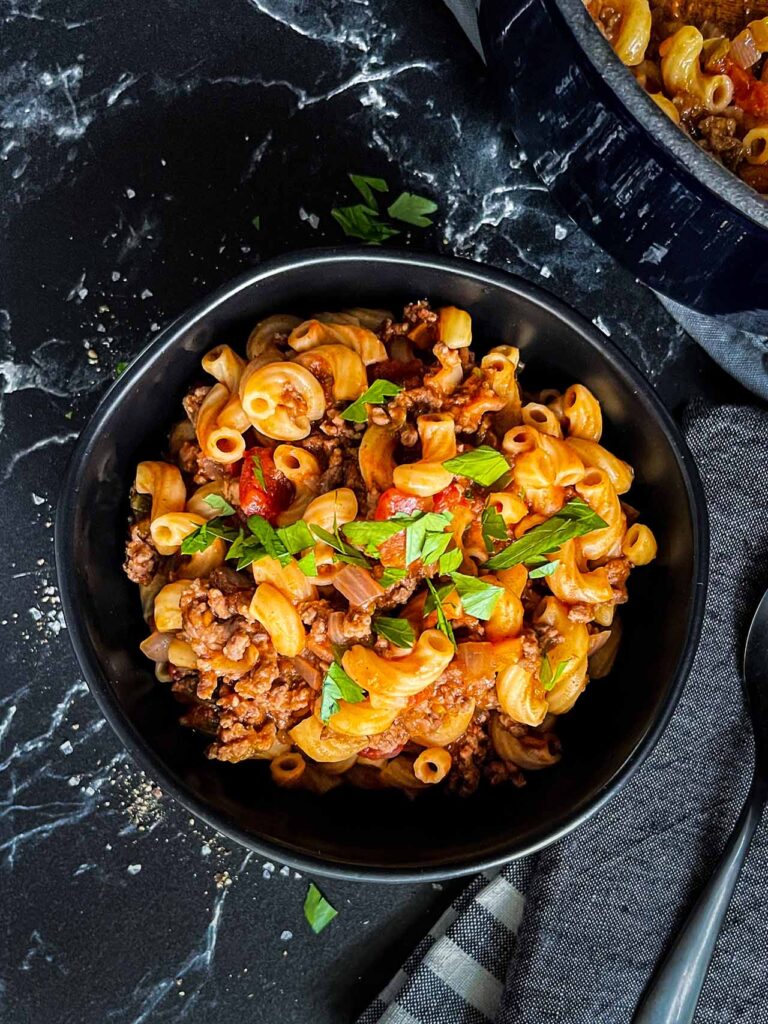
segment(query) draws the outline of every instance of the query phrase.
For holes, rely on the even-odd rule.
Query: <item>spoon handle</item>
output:
[[[719,933],[753,836],[761,817],[763,798],[761,787],[754,779],[750,792],[718,865],[698,898],[678,935],[645,992],[633,1019],[633,1024],[691,1024]]]

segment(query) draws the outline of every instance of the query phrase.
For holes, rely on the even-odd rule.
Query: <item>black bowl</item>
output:
[[[546,845],[578,825],[623,784],[657,740],[678,699],[700,631],[707,560],[707,531],[704,499],[692,460],[675,426],[644,379],[611,344],[569,308],[526,282],[461,260],[361,249],[304,253],[263,264],[215,293],[160,334],[110,389],[78,443],[60,501],[56,527],[57,564],[64,611],[75,650],[99,707],[128,749],[160,786],[219,831],[269,858],[330,875],[386,880],[447,877],[498,864]],[[262,763],[221,764],[204,758],[204,739],[177,724],[178,707],[137,648],[145,633],[137,590],[121,571],[130,486],[138,460],[156,455],[202,354],[215,343],[243,344],[253,323],[268,312],[366,304],[395,307],[420,296],[465,307],[472,312],[477,347],[504,342],[520,346],[529,384],[564,385],[577,379],[593,389],[604,405],[607,444],[636,467],[637,482],[631,497],[659,539],[659,560],[633,576],[622,650],[611,678],[591,685],[561,726],[565,755],[557,767],[531,775],[525,789],[495,787],[463,801],[433,792],[411,803],[398,792],[371,793],[342,787],[324,797],[274,788]]]
[[[481,0],[480,15],[481,35],[486,58],[501,88],[513,129],[538,173],[574,220],[643,282],[679,302],[751,330],[768,331],[768,202],[704,151],[669,119],[637,84],[599,32],[581,0]]]

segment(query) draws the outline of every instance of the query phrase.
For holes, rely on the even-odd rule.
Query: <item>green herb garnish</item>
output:
[[[353,185],[361,194],[368,208],[373,212],[378,212],[378,204],[373,192],[385,193],[388,192],[388,186],[385,179],[349,173],[348,176]]]
[[[332,533],[315,524],[311,524],[310,529],[313,535],[330,546],[334,552],[334,560],[366,568],[370,568],[370,563],[360,551],[348,544],[341,538],[338,527]]]
[[[261,218],[258,214],[253,217],[251,222],[257,231],[261,229]]]
[[[439,571],[441,575],[446,575],[450,574],[459,568],[463,561],[463,552],[459,547],[443,554],[439,559]]]
[[[481,526],[483,539],[487,552],[492,553],[494,549],[493,539],[506,540],[508,537],[507,526],[502,516],[492,504],[483,509],[481,520]]]
[[[371,245],[378,245],[400,232],[381,220],[377,214],[363,203],[344,207],[331,209],[331,215],[341,227],[345,235],[349,237],[357,238]]]
[[[395,568],[386,568],[379,579],[379,583],[383,588],[387,589],[395,583],[399,582],[407,576],[407,572],[405,569]]]
[[[377,245],[400,233],[392,224],[384,219],[380,213],[376,193],[387,193],[390,189],[383,178],[360,175],[349,173],[349,179],[365,202],[331,209],[331,214],[348,237],[357,238],[369,244]],[[426,215],[436,212],[438,206],[430,199],[404,191],[390,205],[387,212],[390,217],[416,227],[429,227],[433,223]]]
[[[530,570],[528,575],[530,579],[534,579],[547,577],[553,574],[560,564],[559,560],[555,559]]]
[[[216,517],[199,526],[182,541],[180,548],[181,554],[188,555],[206,550],[217,538],[232,541],[238,537],[238,530],[226,525],[221,518]]]
[[[425,564],[429,564],[428,559],[434,561],[442,555],[447,547],[447,541],[440,551],[442,541],[433,541],[433,535],[446,536],[450,542],[451,534],[445,534],[445,530],[452,520],[452,513],[448,512],[439,513],[427,512],[419,515],[406,529],[406,554],[405,558],[406,566],[417,560],[421,559]]]
[[[503,592],[503,588],[485,581],[477,577],[454,572],[451,576],[462,604],[464,612],[479,619],[486,620],[490,618],[497,603]]]
[[[438,209],[437,204],[426,198],[412,193],[404,192],[389,206],[387,211],[390,217],[417,227],[428,227],[432,225],[432,221],[424,214],[432,214]]]
[[[252,455],[252,466],[254,475],[262,490],[266,493],[268,491],[260,456],[257,452]]]
[[[323,680],[320,713],[320,717],[323,722],[327,722],[332,715],[339,711],[338,701],[342,699],[350,703],[356,703],[362,701],[365,696],[365,691],[348,675],[339,662],[334,661],[329,667]]]
[[[204,502],[211,508],[216,511],[221,515],[235,515],[235,510],[230,503],[219,494],[211,493],[204,498]]]
[[[484,486],[490,486],[509,470],[509,465],[504,455],[495,449],[488,446],[481,446],[475,449],[463,453],[443,462],[443,467],[456,474],[471,479]]]
[[[311,577],[316,577],[318,574],[314,551],[309,551],[305,556],[298,560],[297,564],[304,575]]]
[[[581,499],[573,499],[551,518],[535,527],[493,556],[486,562],[484,568],[497,569],[509,568],[517,564],[526,563],[557,550],[567,541],[607,526],[606,522]]]
[[[443,598],[454,589],[452,585],[448,585],[448,589],[441,588],[442,594],[436,590],[430,579],[426,579],[426,583],[432,599],[432,605],[430,611],[434,608],[437,613],[437,629],[444,633],[449,639],[455,648],[456,642],[452,627],[445,614],[442,603]],[[428,613],[427,602],[425,602],[425,615]]]
[[[548,656],[544,655],[541,660],[540,669],[540,679],[543,687],[546,691],[550,691],[561,678],[571,658],[561,660],[553,670]]]
[[[341,418],[352,422],[363,423],[367,421],[368,414],[366,408],[367,404],[375,405],[382,404],[385,400],[398,394],[404,389],[400,386],[385,379],[378,379],[357,399],[353,402],[340,414]]]
[[[314,933],[318,934],[337,916],[337,912],[325,898],[315,884],[310,882],[304,902],[304,914],[307,921]]]
[[[276,532],[279,539],[284,546],[287,552],[293,555],[310,547],[314,547],[315,541],[307,523],[302,519],[284,527],[279,527]]]
[[[415,632],[410,622],[406,619],[393,617],[377,616],[372,623],[374,631],[397,647],[402,648],[411,648],[415,642]]]
[[[120,361],[116,364],[115,371],[115,377],[118,377],[122,375],[130,364],[126,361]]]
[[[355,521],[343,525],[341,529],[348,540],[362,548],[365,553],[375,558],[379,557],[379,549],[382,544],[396,534],[401,532],[418,519],[424,513],[418,512],[411,514],[397,514],[390,519],[382,521],[376,520]]]

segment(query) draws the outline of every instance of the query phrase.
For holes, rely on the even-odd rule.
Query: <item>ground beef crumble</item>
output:
[[[162,557],[155,547],[151,537],[148,519],[133,524],[130,528],[129,539],[126,545],[126,556],[123,568],[130,580],[140,585],[149,585],[157,573],[162,561]]]

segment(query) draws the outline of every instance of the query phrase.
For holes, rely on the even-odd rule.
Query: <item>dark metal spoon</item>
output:
[[[768,590],[759,603],[748,632],[744,653],[743,674],[755,742],[755,770],[747,799],[718,865],[699,897],[681,930],[645,992],[633,1019],[633,1024],[690,1024],[693,1020],[697,1004],[725,915],[768,796]]]

